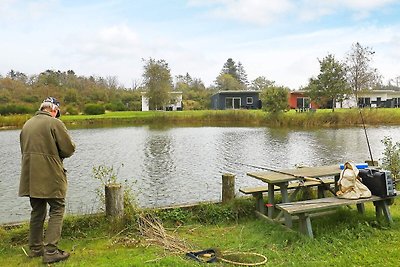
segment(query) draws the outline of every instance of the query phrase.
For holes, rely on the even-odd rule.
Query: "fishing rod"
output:
[[[295,175],[291,173],[285,172],[270,168],[266,167],[259,166],[248,164],[243,163],[239,162],[234,162],[237,164],[254,168],[271,171],[277,173],[285,175],[289,175],[294,177],[296,178],[300,178],[304,180],[312,180],[320,182],[322,185],[326,186],[326,187],[329,191],[335,195],[337,194],[331,189],[329,185],[324,182],[321,178],[317,177],[309,177],[297,175]]]
[[[248,164],[243,163],[239,162],[234,162],[236,163],[244,166],[260,169],[270,171],[277,173],[284,174],[284,175],[288,175],[298,178],[306,178],[303,176],[298,176],[291,173],[289,173],[285,172],[270,168],[266,167],[259,166]]]
[[[370,145],[369,140],[366,129],[364,119],[360,108],[359,111],[362,121],[364,132],[365,134],[368,147],[371,160],[371,164],[375,165],[374,164],[374,162],[372,154]]]

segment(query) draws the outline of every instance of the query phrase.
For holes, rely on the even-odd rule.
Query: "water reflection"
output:
[[[175,173],[176,167],[172,155],[175,152],[171,143],[172,141],[168,131],[164,132],[155,132],[146,137],[144,148],[145,161],[143,163],[143,167],[148,178],[147,181],[148,181],[147,185],[143,185],[145,189],[142,193],[150,200],[151,206],[156,206],[160,199],[171,198],[171,190],[169,190],[169,184],[171,181],[171,174]]]
[[[96,189],[101,188],[101,183],[92,177],[92,168],[104,164],[119,169],[118,177],[132,186],[140,207],[154,207],[197,202],[219,200],[221,196],[221,177],[224,172],[236,174],[236,187],[259,185],[263,183],[246,176],[246,172],[258,170],[238,164],[243,163],[274,168],[291,168],[298,164],[313,166],[327,164],[337,164],[349,160],[361,162],[370,158],[363,128],[326,129],[306,130],[281,129],[258,127],[217,127],[151,128],[144,126],[92,129],[74,129],[70,131],[73,138],[77,145],[77,151],[73,157],[65,160],[65,166],[68,170],[69,188],[67,194],[67,209],[69,213],[89,213],[98,211],[102,205],[96,193]],[[27,198],[17,198],[20,168],[19,130],[0,131],[0,154],[0,223],[29,218],[29,206]],[[399,126],[384,127],[368,128],[368,134],[375,161],[381,157],[383,150],[382,140],[384,136],[392,137],[395,142],[400,139]]]

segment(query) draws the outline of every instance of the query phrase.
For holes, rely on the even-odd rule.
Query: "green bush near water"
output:
[[[30,106],[13,104],[9,104],[5,105],[0,105],[0,115],[20,114],[26,114],[33,113],[37,110],[36,109]]]
[[[105,112],[105,107],[103,105],[99,104],[86,104],[84,108],[84,113],[88,115],[97,115],[104,114]]]

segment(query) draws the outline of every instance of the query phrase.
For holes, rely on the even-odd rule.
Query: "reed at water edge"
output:
[[[371,108],[365,108],[363,109],[353,109],[317,110],[314,112],[297,112],[293,110],[276,114],[269,113],[261,110],[212,110],[190,111],[150,111],[146,112],[136,111],[109,112],[99,115],[63,115],[61,118],[67,126],[80,127],[94,126],[133,125],[159,124],[179,126],[253,126],[311,128],[314,127],[340,127],[357,126],[362,125],[361,112],[366,125],[400,125],[400,109],[392,108],[383,108],[379,109]],[[21,128],[25,122],[33,115],[20,115],[0,116],[0,128]]]

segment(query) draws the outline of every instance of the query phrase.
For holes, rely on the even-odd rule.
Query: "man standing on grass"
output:
[[[29,241],[30,257],[36,257],[43,256],[43,263],[50,263],[65,260],[69,257],[69,253],[63,251],[58,249],[57,245],[61,237],[61,233],[65,208],[65,199],[67,187],[66,171],[63,167],[63,159],[72,156],[75,150],[75,145],[71,139],[64,124],[58,118],[60,115],[59,103],[54,97],[48,97],[43,101],[35,115],[25,123],[20,134],[20,144],[22,156],[22,163],[19,192],[19,196],[26,196],[30,198],[31,211]],[[47,205],[50,205],[48,225],[45,235],[44,232],[44,224],[47,212]]]

